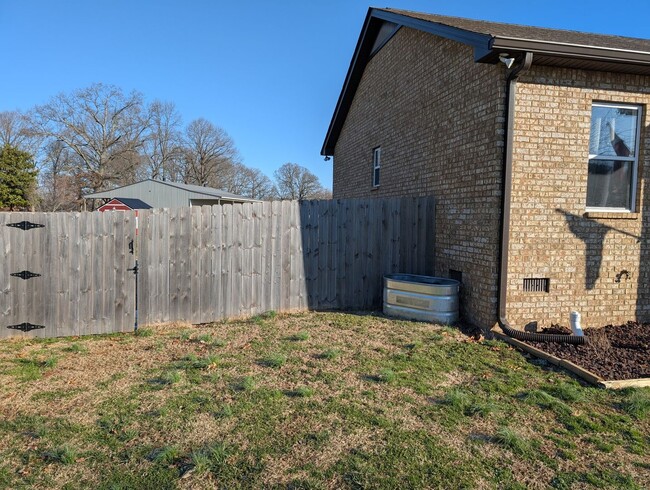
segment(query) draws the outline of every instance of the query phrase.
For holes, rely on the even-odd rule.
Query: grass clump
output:
[[[493,441],[519,455],[526,455],[530,450],[530,443],[524,438],[516,432],[508,427],[504,426],[499,428],[493,437]]]
[[[584,400],[584,389],[579,384],[575,383],[562,382],[552,385],[545,386],[541,389],[560,400],[567,402],[578,402]]]
[[[309,333],[305,331],[302,331],[297,333],[290,336],[289,340],[297,342],[298,341],[305,341],[309,339]]]
[[[255,388],[256,384],[254,377],[250,376],[245,376],[240,378],[237,382],[233,384],[233,388],[237,391],[250,392]]]
[[[66,352],[75,353],[84,353],[88,352],[88,348],[84,345],[80,343],[74,343],[62,349]]]
[[[144,338],[153,336],[154,332],[152,329],[142,328],[138,328],[138,329],[134,331],[134,336]]]
[[[15,360],[16,367],[9,372],[23,381],[33,381],[41,378],[44,371],[56,367],[59,359],[55,356],[50,356],[44,359],[30,358],[31,359],[20,358]]]
[[[204,475],[210,473],[219,476],[228,471],[228,458],[235,452],[232,448],[221,442],[216,442],[205,446],[198,450],[192,452],[190,459],[194,467],[194,471],[199,475]]]
[[[622,405],[623,410],[633,417],[638,420],[646,419],[650,413],[650,389],[636,389],[632,388],[632,389],[625,390]]]
[[[393,383],[397,379],[397,375],[392,369],[388,368],[383,368],[372,378],[379,383]]]
[[[55,368],[58,363],[58,357],[52,356],[50,356],[44,360],[40,363],[43,368]]]
[[[322,352],[319,356],[321,359],[332,360],[336,359],[340,357],[342,353],[340,349],[331,348],[326,350]]]
[[[452,408],[456,411],[460,413],[464,413],[468,410],[472,403],[472,400],[469,394],[463,390],[458,388],[455,388],[447,392],[443,400],[444,403]]]
[[[152,450],[147,457],[150,461],[163,464],[170,464],[180,457],[180,453],[179,449],[175,446],[166,446]]]
[[[48,462],[52,462],[67,465],[75,463],[77,461],[78,457],[76,450],[66,445],[58,447],[45,451],[43,454],[43,459]]]
[[[194,340],[199,343],[208,345],[214,347],[222,347],[226,345],[226,343],[223,339],[215,338],[212,334],[206,333],[207,334],[202,334],[196,337]]]
[[[313,396],[315,392],[312,388],[306,387],[299,387],[289,392],[289,396],[301,398],[306,398],[311,397]]]
[[[260,360],[260,364],[267,367],[275,368],[279,368],[285,365],[287,361],[287,356],[283,354],[279,353],[274,353],[264,357]]]
[[[181,381],[182,377],[180,371],[176,370],[172,370],[170,371],[166,371],[162,374],[160,378],[163,383],[166,384],[175,384]]]
[[[271,322],[277,318],[277,312],[272,310],[252,317],[251,320],[254,323],[261,326],[266,324],[267,322]]]
[[[195,354],[192,353],[185,356],[181,361],[180,366],[186,369],[199,369],[197,370],[207,369],[209,370],[217,367],[220,361],[220,357],[211,353],[204,357],[199,357]]]

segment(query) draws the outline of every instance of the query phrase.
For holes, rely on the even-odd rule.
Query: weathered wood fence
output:
[[[5,259],[0,266],[0,337],[12,336],[33,327],[30,333],[44,337],[132,330],[135,312],[135,276],[131,270],[138,258],[139,318],[140,325],[169,321],[208,322],[225,318],[258,314],[268,310],[283,311],[314,309],[370,309],[380,306],[384,274],[394,272],[433,273],[435,212],[433,198],[405,198],[399,199],[344,200],[291,202],[285,201],[140,211],[137,239],[135,212],[77,213],[0,213],[0,247]],[[24,221],[45,226],[26,230],[8,224]],[[129,253],[129,243],[134,240],[134,254]]]

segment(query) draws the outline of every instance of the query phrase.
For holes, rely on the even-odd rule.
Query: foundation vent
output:
[[[550,278],[523,278],[523,287],[524,291],[529,292],[543,292],[548,293],[550,289]]]

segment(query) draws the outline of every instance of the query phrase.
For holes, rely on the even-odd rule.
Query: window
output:
[[[380,177],[381,155],[381,147],[373,148],[373,172],[372,183],[373,187],[379,187]]]
[[[600,103],[594,103],[592,107],[589,152],[587,191],[587,209],[603,211],[633,211],[636,197],[638,157],[639,152],[638,148],[641,110],[639,106]]]

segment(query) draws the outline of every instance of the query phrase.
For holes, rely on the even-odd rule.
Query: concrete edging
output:
[[[559,358],[527,344],[523,342],[508,336],[497,326],[490,331],[496,338],[505,342],[517,348],[558,366],[563,367],[579,377],[592,384],[599,387],[609,389],[621,389],[631,387],[650,387],[650,378],[645,378],[625,380],[615,380],[607,381],[595,374],[569,361]]]

